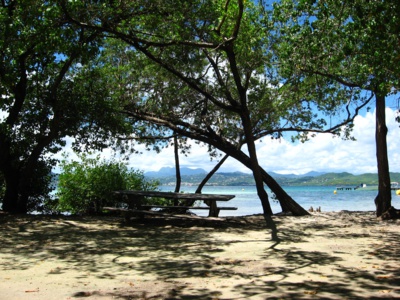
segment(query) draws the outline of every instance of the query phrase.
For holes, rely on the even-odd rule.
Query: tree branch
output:
[[[134,43],[135,44],[131,44],[140,51],[150,59],[180,79],[184,82],[191,88],[204,96],[211,101],[216,105],[224,109],[231,111],[236,112],[240,111],[240,109],[231,105],[227,105],[218,100],[209,93],[200,87],[195,83],[193,79],[188,78],[174,68],[155,56],[149,51],[138,44]]]
[[[332,79],[348,87],[357,88],[362,88],[362,85],[348,81],[347,81],[340,77],[340,76],[328,73],[325,73],[317,70],[313,70],[301,69],[301,71],[311,74],[315,74],[328,78]]]

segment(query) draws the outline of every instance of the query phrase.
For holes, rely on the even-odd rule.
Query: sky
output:
[[[357,116],[354,122],[353,135],[357,141],[343,140],[328,134],[320,134],[305,143],[292,143],[290,139],[273,140],[266,138],[257,143],[257,152],[260,165],[268,172],[272,171],[283,174],[304,174],[311,171],[326,172],[348,172],[353,174],[372,173],[377,173],[377,168],[375,144],[375,111],[366,112],[363,116]],[[160,153],[145,151],[141,154],[132,155],[129,160],[130,167],[144,171],[157,171],[163,167],[174,167],[174,159],[173,148],[169,147]],[[388,131],[387,140],[390,172],[400,172],[400,124],[395,121],[396,109],[386,108],[386,118]],[[180,155],[180,167],[201,168],[209,172],[214,166],[217,160],[211,161],[206,147],[197,145],[193,141],[191,153],[187,157]],[[249,173],[250,171],[240,163],[230,157],[220,168],[219,172],[232,172],[237,171]],[[100,153],[103,158],[107,159],[116,154],[109,148]],[[65,152],[70,152],[68,145]],[[74,158],[73,154],[69,157]]]

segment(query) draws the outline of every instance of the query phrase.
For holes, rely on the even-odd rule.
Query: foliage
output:
[[[286,77],[297,73],[310,74],[328,77],[332,83],[337,82],[350,88],[355,87],[382,93],[386,95],[396,91],[399,86],[399,55],[398,51],[399,35],[399,16],[400,6],[398,2],[393,0],[383,1],[362,1],[340,2],[332,0],[322,2],[313,0],[297,1],[284,0],[274,4],[273,19],[279,31],[281,41],[279,51],[279,56],[284,59],[280,61],[285,63]]]
[[[398,93],[400,76],[399,51],[400,34],[399,26],[400,6],[399,2],[394,0],[382,1],[364,1],[360,0],[341,2],[332,0],[322,1],[305,0],[301,1],[283,0],[274,4],[273,16],[281,35],[281,42],[277,52],[283,65],[286,78],[317,78],[322,77],[325,81],[324,85],[335,85],[340,89],[349,90],[360,89],[362,94],[370,93],[375,99],[376,127],[375,131],[378,174],[379,178],[379,191],[375,202],[377,209],[377,217],[391,207],[391,199],[389,165],[387,154],[387,144],[386,140],[387,130],[385,117],[386,97]]]
[[[374,27],[362,33],[362,19],[352,14],[352,6],[332,1],[279,1],[271,12],[263,6],[263,1],[224,0],[164,1],[121,1],[101,2],[59,0],[42,2],[31,10],[27,9],[34,1],[3,2],[0,32],[5,32],[1,46],[3,66],[1,74],[4,104],[0,109],[9,112],[0,129],[1,173],[11,177],[11,167],[5,162],[17,157],[23,157],[22,161],[37,162],[41,152],[56,152],[63,143],[62,137],[73,135],[81,145],[101,148],[109,142],[108,137],[129,130],[119,112],[123,110],[130,119],[133,139],[162,141],[154,145],[157,150],[174,134],[206,143],[212,153],[218,149],[239,160],[252,170],[265,211],[269,214],[267,196],[263,188],[263,179],[281,200],[290,198],[266,173],[261,172],[256,153],[255,140],[268,136],[278,138],[288,131],[305,141],[315,132],[330,132],[338,134],[342,125],[351,123],[357,112],[372,99],[361,92],[365,85],[372,83],[381,75],[370,76],[364,72],[373,48],[363,46],[370,40],[375,40]],[[341,82],[323,73],[327,69],[349,74],[364,85],[343,86]],[[354,1],[368,17],[368,24],[375,22],[372,6],[363,6],[361,1]],[[20,175],[34,169],[33,164],[23,165],[12,169],[23,170]],[[346,115],[335,124],[330,123],[332,116],[337,116],[340,111]],[[396,17],[388,22],[390,30],[395,29]],[[357,28],[355,38],[348,37],[351,30]],[[337,40],[343,41],[343,50],[337,46]],[[379,48],[378,55],[384,54],[384,46]],[[372,68],[379,74],[375,59]],[[247,152],[241,150],[242,145],[247,145]]]
[[[68,162],[65,158],[62,162],[61,167],[62,171],[59,177],[57,196],[59,197],[58,204],[58,210],[63,212],[78,213],[101,213],[103,206],[118,206],[122,205],[121,200],[113,194],[114,191],[121,190],[155,190],[158,185],[156,181],[147,181],[141,171],[129,170],[125,164],[111,161],[100,160],[99,156],[91,158],[86,155],[80,155],[81,162],[75,161]]]
[[[163,119],[185,127],[195,127],[201,130],[216,133],[236,146],[244,141],[243,114],[249,111],[254,138],[259,139],[266,136],[279,137],[285,132],[296,132],[306,139],[308,132],[340,132],[340,126],[329,126],[331,118],[342,105],[345,112],[353,111],[340,121],[351,122],[358,104],[362,105],[366,100],[360,96],[360,89],[339,89],[337,83],[326,80],[321,76],[298,81],[295,89],[289,82],[285,83],[286,65],[278,64],[274,50],[284,47],[277,30],[263,7],[248,1],[179,1],[180,5],[168,3],[161,5],[157,2],[147,3],[122,1],[117,4],[98,6],[92,3],[86,7],[91,12],[83,16],[79,14],[79,1],[64,4],[64,9],[70,18],[91,29],[96,28],[120,39],[124,43],[108,42],[103,55],[104,65],[113,70],[110,83],[117,88],[119,96],[125,99],[126,110],[131,112],[137,138],[148,137],[161,138],[173,134],[155,122],[140,119],[148,113],[155,120]],[[320,110],[320,114],[315,113],[316,108]],[[124,11],[117,16],[116,11]],[[352,107],[346,106],[351,101]]]
[[[126,111],[135,126],[143,127],[142,136],[164,137],[174,132],[208,144],[211,151],[216,148],[241,161],[252,170],[263,206],[268,215],[270,211],[262,181],[266,180],[268,185],[279,189],[270,176],[264,172],[264,179],[260,171],[254,141],[267,136],[279,138],[285,132],[293,132],[307,140],[309,132],[331,132],[338,133],[340,126],[352,121],[359,105],[363,105],[358,92],[343,90],[337,92],[335,83],[325,86],[327,80],[310,78],[301,82],[300,89],[292,89],[290,84],[286,85],[275,54],[272,50],[280,40],[276,37],[277,30],[260,2],[246,1],[221,1],[174,1],[173,5],[169,2],[162,5],[158,2],[136,1],[132,3],[125,1],[101,6],[91,2],[88,14],[81,16],[78,2],[70,3],[64,0],[64,12],[71,19],[90,30],[98,30],[123,41],[126,45],[105,58],[105,65],[113,64],[116,58],[130,55],[129,69],[126,64],[120,69],[125,75],[121,76],[125,84],[120,85],[124,89],[129,85],[129,93],[125,93]],[[327,125],[336,107],[346,105],[346,118],[331,126]],[[291,198],[281,190],[274,193],[282,200]],[[319,114],[312,111],[317,108],[330,111]],[[123,13],[117,15],[112,12],[123,7]],[[246,145],[248,153],[241,151],[241,145]],[[349,102],[355,106],[347,106]]]
[[[3,201],[3,209],[10,212],[19,213],[27,213],[27,200],[37,192],[31,189],[31,180],[41,175],[36,173],[39,168],[40,160],[46,160],[64,146],[66,136],[76,137],[75,148],[90,147],[97,149],[109,144],[110,133],[124,131],[123,118],[116,110],[118,106],[116,98],[112,98],[104,83],[106,78],[97,67],[95,59],[99,55],[103,37],[99,34],[88,31],[72,23],[67,21],[56,1],[23,0],[25,1],[3,1],[0,5],[0,132],[0,172],[4,178],[5,186]]]
[[[45,159],[47,160],[41,159],[38,163],[34,172],[35,176],[31,179],[29,191],[30,191],[27,204],[27,211],[33,213],[31,212],[42,213],[51,213],[53,212],[52,208],[48,204],[52,203],[53,199],[52,192],[56,189],[52,172],[52,168],[54,165],[54,160]]]

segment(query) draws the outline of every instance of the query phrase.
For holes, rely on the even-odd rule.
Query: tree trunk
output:
[[[15,171],[9,170],[6,172],[4,172],[5,185],[6,187],[2,207],[3,211],[13,214],[27,214],[27,209],[28,197],[27,193],[20,193],[20,175],[18,171],[14,170]]]
[[[26,214],[28,211],[28,202],[32,188],[32,178],[34,178],[39,158],[43,150],[52,140],[50,134],[47,138],[42,140],[33,150],[30,156],[23,161],[19,161],[15,155],[11,155],[10,150],[2,148],[0,152],[4,155],[0,165],[5,181],[5,196],[4,196],[2,209],[7,212],[15,214]]]
[[[206,176],[201,182],[197,188],[195,192],[195,193],[200,194],[202,193],[202,189],[209,180],[218,170],[226,160],[226,159],[230,156],[226,154],[221,160]],[[186,206],[192,206],[195,202],[195,200],[186,200],[185,205]],[[210,204],[206,201],[204,202],[208,205]]]
[[[262,175],[263,182],[267,185],[276,196],[279,201],[284,212],[290,212],[296,216],[300,216],[309,215],[309,213],[289,196],[275,180],[264,170],[259,166],[258,167]],[[246,154],[239,150],[232,148],[228,149],[225,149],[227,154],[231,156],[236,159],[250,169],[252,169],[252,164],[250,163],[250,159]]]
[[[376,133],[375,131],[376,147],[377,164],[378,172],[378,180],[379,184],[378,189],[378,194],[376,198],[375,197],[376,213],[377,217],[379,217],[391,207],[391,191],[390,178],[388,158],[387,151],[387,142],[386,138],[388,130],[386,126],[385,113],[386,106],[385,100],[385,96],[381,95],[380,93],[376,93]]]
[[[14,176],[8,173],[4,172],[5,190],[2,206],[3,211],[11,213],[17,213],[16,208],[15,201],[18,197],[18,179],[15,173]]]
[[[180,162],[179,164],[179,154],[178,139],[176,133],[174,136],[174,150],[175,162],[176,178],[176,182],[175,191],[173,192],[177,193],[180,191],[181,183]],[[178,206],[179,202],[177,199],[175,200],[174,201],[174,206]]]
[[[300,216],[309,215],[309,213],[288,195],[282,188],[263,168],[259,167],[261,172],[264,183],[268,186],[278,199],[282,209],[282,212],[286,212],[286,213],[290,212],[296,216]],[[195,193],[201,193],[202,186],[206,183],[219,168],[230,155],[226,154],[223,158],[204,179],[197,189]],[[242,159],[237,159],[245,165],[250,168],[250,165]],[[189,204],[192,205],[193,203]]]
[[[263,179],[266,184],[276,196],[280,203],[282,210],[282,212],[290,212],[294,215],[296,216],[300,216],[309,215],[309,213],[295,201],[291,198],[273,178],[264,170],[260,167],[262,173]]]
[[[168,127],[183,136],[206,143],[234,158],[252,171],[253,166],[250,162],[250,157],[238,149],[228,141],[219,136],[212,131],[206,133],[201,130],[197,131],[190,131],[177,126],[171,121],[155,118],[151,115],[147,115],[142,113],[136,113],[135,111],[131,111],[127,114],[135,118]],[[284,211],[286,212],[290,211],[293,215],[300,216],[310,214],[305,210],[289,196],[269,174],[263,170],[262,173],[262,178],[265,183],[277,197]],[[256,168],[261,168],[257,164]]]
[[[264,188],[264,184],[260,166],[259,166],[254,138],[252,131],[252,126],[250,116],[250,114],[245,108],[243,113],[241,117],[246,140],[246,142],[250,158],[250,162],[251,168],[255,182],[258,195],[262,205],[264,215],[271,216],[273,213],[269,202],[268,195]]]
[[[202,191],[202,189],[209,180],[218,170],[226,160],[229,156],[227,153],[218,163],[206,176],[199,185],[196,190],[195,193],[201,193]]]

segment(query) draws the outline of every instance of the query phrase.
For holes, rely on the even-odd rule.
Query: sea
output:
[[[375,207],[374,200],[378,192],[376,187],[359,188],[355,190],[340,190],[334,186],[283,186],[282,188],[300,205],[308,211],[312,206],[314,210],[320,207],[322,212],[335,212],[344,210],[355,211],[374,211]],[[257,195],[255,186],[205,186],[202,191],[203,194],[226,194],[235,195],[235,198],[226,202],[218,202],[218,206],[233,206],[239,208],[236,210],[221,210],[219,216],[243,216],[263,213],[261,203]],[[273,213],[279,213],[281,210],[279,203],[273,200],[273,193],[266,187]],[[392,191],[392,205],[397,208],[400,208],[400,196],[396,195],[395,191]],[[194,193],[197,187],[195,186],[181,186],[181,192]],[[206,216],[209,212],[206,210],[192,210],[197,216]],[[173,191],[175,187],[169,186],[159,186],[160,191]]]

